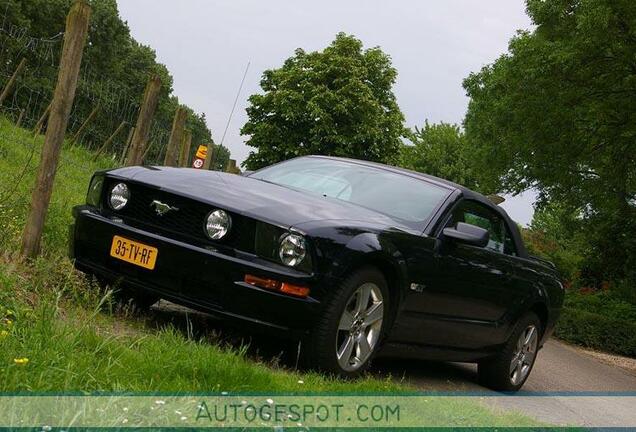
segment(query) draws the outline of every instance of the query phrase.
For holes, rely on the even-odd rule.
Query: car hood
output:
[[[347,202],[295,190],[253,178],[220,172],[185,168],[155,167],[128,167],[109,171],[107,175],[123,178],[157,187],[165,191],[181,195],[235,212],[256,219],[262,220],[279,226],[290,227],[313,221],[360,221],[374,226],[407,230],[412,230],[397,221],[383,214]]]

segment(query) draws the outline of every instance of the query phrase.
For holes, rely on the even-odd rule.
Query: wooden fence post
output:
[[[23,109],[20,112],[20,113],[16,122],[16,126],[17,128],[21,127],[22,122],[24,118],[26,111],[27,110]]]
[[[68,14],[64,36],[64,42],[57,81],[50,116],[43,148],[35,186],[33,190],[30,208],[22,238],[21,253],[22,257],[34,257],[39,255],[42,232],[50,200],[58,162],[75,95],[80,67],[87,36],[91,12],[91,8],[85,0],[76,0]]]
[[[26,65],[26,58],[22,58],[16,69],[5,86],[3,90],[0,94],[0,106],[2,106],[4,102],[9,95],[12,91],[19,75],[22,71]]]
[[[111,145],[114,140],[120,133],[125,127],[127,124],[126,120],[121,122],[121,123],[113,133],[104,143],[98,150],[95,154],[93,158],[94,161],[98,158],[100,154],[107,150]]]
[[[140,161],[140,164],[145,164],[146,159],[150,151],[153,147],[155,143],[154,141],[152,142],[150,142],[143,154]]]
[[[191,146],[192,140],[192,132],[189,130],[185,130],[184,133],[181,148],[179,159],[179,165],[177,166],[183,167],[187,167],[189,166]]]
[[[137,165],[141,163],[145,150],[147,144],[152,122],[158,103],[161,86],[161,81],[158,75],[155,75],[150,78],[145,90],[137,121],[129,147],[125,165]]]
[[[207,148],[206,157],[202,169],[206,170],[210,170],[211,162],[213,160],[214,154],[214,144],[210,142],[207,146]]]
[[[45,122],[46,122],[51,110],[52,105],[52,101],[47,107],[39,119],[34,128],[34,135],[37,136],[41,133],[43,127]]]
[[[165,155],[164,162],[164,166],[177,166],[179,156],[179,152],[183,136],[187,112],[182,106],[179,106],[176,111],[173,121],[172,129]]]
[[[122,164],[125,162],[129,147],[131,142],[132,142],[132,138],[135,130],[135,126],[132,126],[129,131],[122,153],[120,157],[119,163]]]
[[[85,130],[92,121],[97,114],[100,108],[99,103],[91,112],[84,122],[72,138],[73,143],[79,143],[79,138],[80,140],[81,136]]]
[[[226,172],[236,174],[236,172],[238,169],[236,164],[236,160],[230,159],[227,164],[226,168]]]

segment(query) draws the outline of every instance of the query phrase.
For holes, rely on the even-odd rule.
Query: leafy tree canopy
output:
[[[579,217],[580,213],[558,202],[541,205],[535,212],[529,229],[522,229],[522,235],[525,243],[530,253],[547,258],[555,264],[562,277],[569,282],[578,285],[587,283],[586,275],[581,272],[583,265],[583,258],[582,250],[586,248],[583,226],[584,221]]]
[[[431,124],[427,121],[422,129],[415,126],[415,130],[408,133],[408,138],[413,145],[403,145],[399,162],[400,166],[449,180],[472,189],[479,189],[479,185],[476,177],[473,173],[465,136],[458,125],[445,123]]]
[[[157,62],[154,50],[137,42],[131,35],[128,26],[119,15],[116,0],[89,0],[92,10],[88,39],[82,64],[81,78],[76,96],[70,127],[77,128],[99,102],[102,110],[83,140],[85,144],[97,147],[108,137],[123,120],[134,122],[136,118],[136,106],[140,100],[150,75],[158,73],[162,82],[162,92],[151,136],[151,147],[147,160],[153,162],[162,160],[174,113],[179,103],[178,99],[173,95],[173,78],[165,66]],[[31,121],[41,113],[49,102],[56,82],[61,42],[53,45],[50,53],[41,54],[44,48],[28,49],[26,36],[47,39],[64,32],[66,16],[74,0],[5,0],[0,9],[0,14],[7,29],[11,26],[19,29],[12,32],[0,32],[0,81],[10,75],[21,57],[27,57],[27,72],[21,78],[15,94],[15,105],[20,108],[28,107],[32,108]],[[211,133],[205,122],[205,117],[188,108],[187,126],[192,130],[194,146],[212,142]],[[123,148],[126,134],[119,136],[115,150],[119,151]],[[41,96],[34,102],[34,94]]]
[[[260,84],[265,93],[252,95],[249,99],[250,105],[247,109],[248,120],[242,129],[242,134],[248,135],[247,145],[254,147],[244,164],[249,169],[256,169],[273,163],[300,155],[317,154],[359,158],[372,161],[389,162],[396,160],[404,132],[402,115],[392,90],[397,74],[389,57],[379,48],[363,49],[362,41],[340,32],[331,44],[321,52],[306,52],[298,48],[294,56],[286,60],[281,68],[265,71]]]
[[[636,192],[636,4],[631,0],[527,0],[527,10],[537,28],[530,32],[520,32],[511,40],[508,52],[492,64],[469,76],[464,82],[470,101],[465,123],[467,137],[475,153],[476,171],[490,187],[516,193],[533,186],[539,191],[541,201],[557,201],[574,209],[581,209],[587,233],[589,255],[604,257],[596,269],[600,278],[636,273],[636,209],[633,204]]]

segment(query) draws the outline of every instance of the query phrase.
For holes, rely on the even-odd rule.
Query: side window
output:
[[[467,223],[485,229],[489,231],[489,242],[486,248],[500,253],[511,255],[517,255],[514,241],[504,220],[496,213],[487,207],[476,202],[465,200],[454,210],[447,226],[454,226],[459,222]]]
[[[506,255],[517,256],[517,252],[515,243],[508,229],[506,227],[505,234],[504,252]]]

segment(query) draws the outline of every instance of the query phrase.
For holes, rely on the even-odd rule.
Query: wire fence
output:
[[[25,207],[24,194],[14,194],[16,190],[27,188],[37,169],[43,137],[37,130],[43,133],[46,128],[46,112],[51,102],[63,44],[63,34],[56,34],[49,37],[36,37],[28,33],[30,29],[14,24],[6,14],[7,8],[0,3],[0,91],[6,87],[22,60],[26,58],[26,65],[16,77],[15,82],[0,107],[0,158],[8,158],[0,175],[0,207]],[[115,123],[121,117],[132,123],[137,108],[135,102],[125,95],[114,93],[100,82],[90,83],[94,75],[84,67],[77,92],[77,99],[71,114],[69,136],[86,120],[82,107],[100,104],[101,115]],[[94,164],[81,164],[75,155],[63,151],[60,156],[59,167],[63,170],[65,165],[83,171],[87,177],[94,168]],[[90,147],[104,139],[104,133],[94,127],[88,126],[83,135],[88,141],[76,143]],[[114,144],[114,149],[123,148],[123,141]],[[113,166],[118,164],[118,159],[112,159]]]
[[[8,4],[0,0],[0,89],[9,80],[22,58],[27,58],[27,66],[20,75],[12,92],[0,108],[0,113],[16,124],[19,119],[20,127],[34,129],[41,119],[52,99],[63,42],[63,32],[45,37],[37,37],[29,34],[29,29],[12,22],[7,13]],[[134,125],[139,110],[140,94],[130,94],[122,88],[119,83],[108,80],[106,71],[92,69],[88,63],[83,63],[81,70],[73,108],[69,121],[67,134],[71,138],[78,132],[92,111],[96,110],[95,116],[100,121],[93,121],[86,125],[78,139],[78,143],[92,150],[96,150],[107,141],[124,121],[125,126],[112,141],[109,152],[121,155],[127,143],[128,133]],[[146,162],[158,162],[163,156],[170,131],[154,123],[150,135]]]
[[[62,45],[62,33],[46,38],[37,38],[29,35],[27,28],[18,26],[9,21],[5,8],[0,7],[0,13],[4,13],[0,18],[0,84],[4,85],[10,79],[22,57],[28,59],[28,66],[16,83],[13,91],[1,107],[4,115],[15,121],[22,115],[21,124],[33,127],[38,120],[37,115],[45,109],[52,97],[51,87],[45,81],[37,77],[44,77],[57,67]]]

